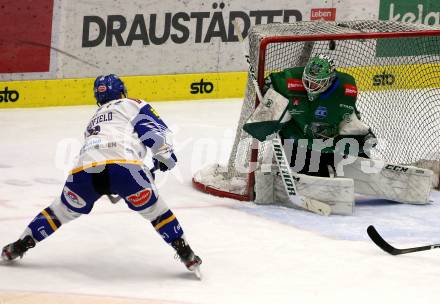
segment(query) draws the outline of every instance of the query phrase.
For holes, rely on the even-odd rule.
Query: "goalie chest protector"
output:
[[[310,101],[307,95],[307,92],[302,82],[303,67],[296,67],[298,68],[287,69],[281,72],[271,74],[270,77],[273,88],[289,100],[288,109],[292,119],[284,125],[279,134],[284,138],[292,138],[296,139],[309,138],[308,146],[311,150],[313,142],[312,139],[316,138],[311,130],[315,130],[329,138],[333,138],[339,134],[339,125],[344,119],[348,119],[355,109],[357,90],[354,78],[350,75],[341,72],[337,72],[337,77],[333,85],[325,92],[321,94],[314,100]],[[333,152],[333,148],[326,148],[321,152]]]

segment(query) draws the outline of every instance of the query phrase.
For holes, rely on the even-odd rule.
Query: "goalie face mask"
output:
[[[311,58],[307,64],[304,69],[302,80],[304,86],[307,91],[310,100],[314,100],[321,93],[327,90],[331,85],[336,76],[334,61],[329,57],[325,55],[321,54]]]

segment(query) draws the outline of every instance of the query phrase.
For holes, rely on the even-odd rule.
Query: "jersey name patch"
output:
[[[356,97],[357,95],[357,87],[353,85],[349,84],[345,84],[344,87],[344,95],[349,96],[351,96]]]
[[[305,91],[305,88],[303,84],[301,79],[288,78],[287,81],[287,89],[291,91]]]
[[[149,202],[152,193],[151,189],[144,189],[137,193],[131,195],[127,197],[127,199],[132,205],[136,207],[140,207],[144,205]]]

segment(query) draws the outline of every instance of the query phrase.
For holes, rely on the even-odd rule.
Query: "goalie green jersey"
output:
[[[313,149],[313,139],[323,139],[334,138],[339,135],[339,125],[344,120],[349,120],[351,115],[356,109],[355,104],[357,96],[357,90],[355,79],[350,75],[341,72],[337,72],[337,76],[333,83],[328,89],[313,100],[309,100],[306,90],[302,82],[302,76],[304,68],[298,67],[285,70],[281,72],[273,73],[266,79],[266,85],[270,85],[279,93],[289,100],[288,111],[292,117],[288,122],[284,123],[279,133],[282,138],[307,139],[307,148]],[[334,151],[334,145],[321,150],[325,153],[330,153]]]

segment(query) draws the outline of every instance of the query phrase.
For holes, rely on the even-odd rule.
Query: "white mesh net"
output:
[[[408,164],[429,160],[435,164],[440,158],[440,33],[439,28],[416,24],[380,21],[312,22],[306,21],[292,24],[279,24],[259,25],[251,28],[248,37],[250,61],[257,73],[260,85],[265,77],[273,72],[296,66],[304,66],[310,57],[316,54],[326,54],[333,58],[336,64],[337,70],[344,71],[355,77],[358,88],[357,106],[365,123],[369,125],[380,141],[373,153],[373,157],[382,159],[389,163]],[[235,140],[228,164],[224,166],[215,166],[199,171],[194,178],[194,185],[205,191],[210,187],[217,190],[210,193],[228,197],[230,192],[234,198],[248,199],[252,198],[253,181],[253,171],[261,162],[267,144],[258,144],[241,128],[256,106],[256,95],[252,84],[249,80],[238,124]]]

